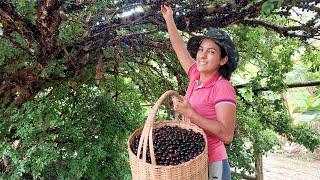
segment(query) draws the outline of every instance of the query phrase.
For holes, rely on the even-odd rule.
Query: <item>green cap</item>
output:
[[[223,48],[226,52],[230,62],[233,63],[237,64],[238,58],[238,53],[233,42],[228,34],[224,31],[216,28],[212,28],[205,32],[203,36],[195,36],[189,39],[188,43],[187,44],[187,48],[193,58],[195,58],[199,47],[203,39],[208,38],[213,40]]]

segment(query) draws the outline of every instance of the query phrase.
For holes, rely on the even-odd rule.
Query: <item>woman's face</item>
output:
[[[201,43],[198,50],[196,57],[197,70],[200,72],[210,74],[218,71],[220,66],[224,65],[227,62],[228,58],[226,57],[222,59],[221,58],[221,50],[219,46],[213,40],[209,39],[204,39]]]

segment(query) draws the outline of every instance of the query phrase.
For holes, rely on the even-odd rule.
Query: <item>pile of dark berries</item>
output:
[[[203,136],[199,133],[194,132],[193,130],[189,130],[183,129],[177,126],[164,126],[153,130],[153,135],[154,151],[157,165],[163,165],[167,166],[172,165],[177,165],[188,161],[196,157],[202,153],[205,147],[205,142]],[[137,151],[141,134],[134,137],[134,139],[130,147],[134,154],[137,155]],[[147,162],[151,163],[149,148],[147,148]],[[142,149],[141,151],[140,158],[142,157]]]

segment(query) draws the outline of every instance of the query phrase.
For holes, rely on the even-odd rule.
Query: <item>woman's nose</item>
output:
[[[199,54],[200,59],[201,58],[205,58],[207,54],[206,53],[205,51],[200,51],[198,52]]]

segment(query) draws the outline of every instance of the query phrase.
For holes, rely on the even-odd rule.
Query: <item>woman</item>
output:
[[[236,120],[236,96],[234,88],[229,81],[232,73],[236,69],[238,54],[231,39],[225,32],[218,29],[211,29],[202,36],[192,37],[188,42],[187,48],[175,24],[173,17],[173,11],[169,6],[163,5],[161,11],[166,23],[170,40],[178,59],[184,70],[188,74],[189,80],[189,84],[185,96],[182,101],[174,99],[174,110],[179,113],[204,130],[206,133],[208,141],[209,179],[231,179],[230,167],[227,158],[225,144],[230,144],[233,138]]]

